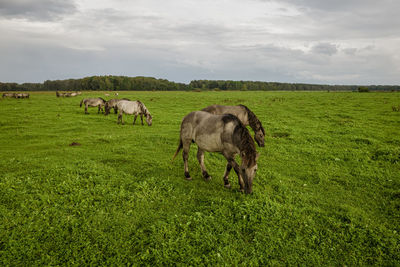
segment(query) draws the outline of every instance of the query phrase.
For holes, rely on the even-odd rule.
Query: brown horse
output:
[[[256,175],[258,154],[255,147],[254,142],[248,130],[237,117],[231,114],[215,115],[202,111],[196,111],[190,113],[184,117],[181,125],[179,145],[174,155],[173,160],[182,148],[183,150],[182,154],[184,163],[184,174],[187,180],[192,179],[189,173],[188,164],[189,151],[191,143],[196,143],[198,147],[197,158],[201,167],[203,177],[207,180],[211,178],[206,169],[204,163],[204,151],[213,152],[220,152],[228,160],[223,180],[226,188],[231,188],[228,177],[232,166],[238,176],[240,189],[247,193],[251,193],[253,180]],[[238,153],[243,161],[239,167],[234,158]]]
[[[239,119],[245,126],[249,126],[253,129],[254,133],[254,138],[257,143],[260,147],[264,147],[265,131],[260,121],[257,117],[247,106],[243,105],[232,106],[216,105],[211,105],[201,110],[214,114],[232,114],[239,118]]]
[[[87,110],[89,106],[92,107],[98,107],[98,113],[100,113],[100,109],[103,113],[103,106],[104,106],[106,101],[102,98],[98,97],[99,98],[92,98],[82,99],[80,103],[80,106],[81,108],[83,103],[85,106],[85,114],[89,114]]]
[[[130,100],[126,98],[121,98],[123,99],[114,99],[108,100],[105,104],[105,111],[104,115],[108,115],[110,112],[111,108],[115,109],[114,110],[114,113],[117,114],[118,110],[117,103],[122,100],[126,100],[130,101]]]

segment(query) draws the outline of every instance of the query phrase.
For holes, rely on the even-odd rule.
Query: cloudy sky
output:
[[[400,84],[400,0],[394,0],[200,0],[78,0],[0,0],[0,82],[42,82],[46,80],[77,78],[94,75],[150,76],[180,82],[188,82],[195,79],[218,79],[337,84]]]

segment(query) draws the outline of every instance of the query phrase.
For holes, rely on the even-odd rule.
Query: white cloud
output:
[[[291,0],[276,1],[272,0],[208,0],[203,1],[117,0],[85,0],[73,2],[50,0],[35,1],[23,0],[2,0],[0,4],[0,32],[2,39],[0,46],[0,81],[39,81],[97,74],[148,75],[186,82],[195,79],[220,79],[326,83],[342,84],[347,83],[355,84],[378,83],[393,84],[398,83],[399,71],[398,48],[400,44],[400,22],[396,13],[400,6],[396,1],[384,0],[378,4],[374,1],[351,0],[331,2],[312,0],[295,1]],[[26,68],[34,64],[40,73]]]

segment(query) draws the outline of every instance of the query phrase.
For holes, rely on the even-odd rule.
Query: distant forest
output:
[[[382,85],[371,85],[367,86],[353,85],[323,85],[315,84],[287,83],[252,81],[211,80],[193,80],[188,84],[172,82],[165,79],[158,79],[150,77],[102,76],[92,76],[79,79],[53,80],[47,80],[43,83],[4,83],[0,82],[0,91],[88,91],[122,91],[126,90],[133,91],[180,91],[203,90],[213,90],[218,91],[231,90],[254,91],[400,91],[400,86]]]

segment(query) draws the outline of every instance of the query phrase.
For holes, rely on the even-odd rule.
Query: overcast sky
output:
[[[316,83],[329,84],[400,84],[400,0],[394,0],[197,0],[82,0],[78,1],[64,0],[0,0],[0,82],[41,82],[48,80],[75,78],[96,75],[150,76],[185,83],[195,79],[253,80],[264,81]]]

